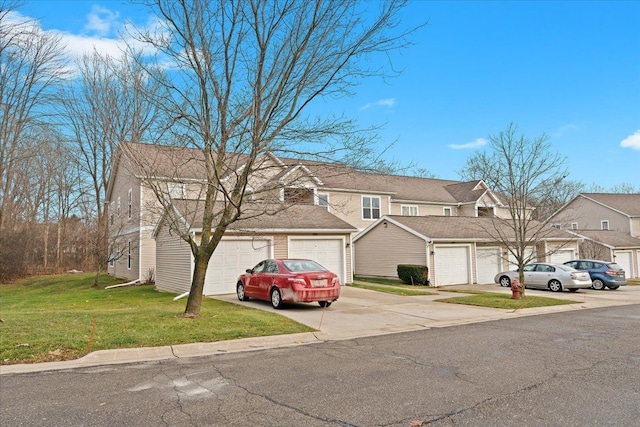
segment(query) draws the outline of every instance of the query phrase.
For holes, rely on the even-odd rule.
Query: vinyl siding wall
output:
[[[185,241],[174,234],[169,235],[169,227],[162,225],[156,237],[156,289],[163,291],[181,293],[189,291],[191,284],[193,262],[190,247]]]
[[[425,265],[427,257],[427,243],[422,239],[391,223],[385,227],[382,222],[354,243],[355,260],[354,273],[359,276],[381,277],[397,279],[397,264],[410,264]]]
[[[628,217],[601,205],[580,197],[574,201],[561,212],[552,219],[551,223],[560,223],[562,227],[570,229],[572,223],[578,223],[578,229],[585,230],[583,229],[601,230],[601,220],[609,220],[609,229],[628,234],[631,234],[631,223]]]
[[[381,206],[380,207],[380,216],[389,215],[389,196],[372,194],[355,194],[335,192],[330,192],[319,191],[329,194],[329,212],[357,228],[361,230],[372,224],[377,219],[368,220],[362,219],[362,196],[367,196],[380,197]]]

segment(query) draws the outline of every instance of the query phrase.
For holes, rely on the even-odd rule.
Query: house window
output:
[[[601,230],[609,230],[609,221],[607,220],[602,220],[601,223]]]
[[[129,189],[128,194],[128,219],[131,219],[132,217],[132,189]]]
[[[322,207],[326,210],[328,211],[329,209],[329,205],[328,198],[329,200],[329,195],[325,193],[318,193],[317,195],[318,205]]]
[[[551,227],[557,229],[561,229],[561,225],[559,224],[552,224]]]
[[[167,184],[169,197],[172,199],[184,199],[185,197],[185,185],[184,183],[172,182],[168,182]]]
[[[452,215],[452,211],[450,207],[444,207],[443,210],[443,215],[446,216],[450,216]]]
[[[362,199],[362,203],[363,219],[376,219],[380,218],[380,209],[381,203],[379,197],[363,196]]]
[[[127,256],[127,266],[128,270],[131,270],[132,262],[131,246],[131,242],[129,239],[128,243]]]
[[[120,197],[118,197],[117,202],[117,208],[116,212],[117,216],[120,216],[121,210],[121,201]]]
[[[110,219],[109,221],[111,226],[113,226],[115,222],[115,218],[114,211],[115,207],[113,202],[111,202],[110,207]]]
[[[418,216],[418,206],[412,205],[402,205],[401,208],[401,215],[406,216]]]
[[[578,223],[571,223],[571,229],[574,230],[578,230]]]

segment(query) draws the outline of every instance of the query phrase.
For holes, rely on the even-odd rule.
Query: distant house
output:
[[[615,261],[625,269],[628,277],[640,277],[640,201],[640,194],[588,193],[581,193],[575,197],[551,216],[548,222],[554,227],[571,231],[581,238],[581,257],[588,255],[609,261]]]
[[[365,243],[376,234],[371,229],[380,225],[384,218],[409,228],[434,242],[419,260],[430,267],[432,279],[443,283],[485,281],[507,265],[493,256],[504,252],[486,235],[458,236],[460,229],[456,224],[474,219],[495,217],[508,218],[510,213],[498,196],[480,180],[466,182],[363,172],[346,165],[282,158],[268,152],[259,159],[263,168],[248,182],[245,209],[268,203],[276,203],[288,209],[254,218],[250,215],[241,215],[241,221],[230,226],[211,260],[204,293],[211,294],[233,292],[235,277],[260,259],[268,257],[303,257],[314,258],[339,274],[345,283],[351,283],[353,274],[377,276],[377,266],[367,261],[383,254],[401,264],[417,258],[402,249],[390,254],[386,244],[379,241],[365,251]],[[131,280],[143,279],[153,276],[159,289],[177,292],[184,291],[193,268],[193,260],[185,243],[173,232],[158,197],[166,199],[187,231],[196,235],[202,231],[197,213],[201,204],[206,173],[202,151],[176,147],[126,143],[126,150],[119,149],[114,159],[107,195],[112,252],[108,273]],[[457,269],[451,265],[466,265],[466,274],[454,280],[447,278],[446,268]],[[234,172],[243,168],[243,155],[234,155],[235,166],[224,179],[233,179]],[[410,221],[420,221],[438,232],[426,231],[415,225],[407,226]],[[570,247],[553,256],[572,257],[576,252]],[[544,248],[531,248],[543,257]],[[360,248],[353,252],[353,241]],[[391,275],[386,269],[382,276]]]

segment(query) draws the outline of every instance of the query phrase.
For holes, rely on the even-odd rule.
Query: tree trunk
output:
[[[206,275],[206,272],[211,255],[207,256],[206,254],[200,254],[195,257],[194,272],[190,292],[184,314],[185,317],[197,317],[200,311],[201,303],[203,297],[204,283]]]

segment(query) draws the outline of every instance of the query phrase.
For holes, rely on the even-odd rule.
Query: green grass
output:
[[[627,285],[630,286],[640,286],[640,279],[627,279]]]
[[[398,295],[409,296],[425,295],[429,295],[432,293],[422,290],[416,289],[416,286],[383,286],[371,285],[359,283],[348,284],[352,287],[382,292]]]
[[[313,329],[280,315],[208,298],[203,299],[200,316],[194,320],[182,317],[187,300],[173,301],[174,294],[158,292],[150,285],[109,289],[103,287],[121,282],[107,276],[101,277],[99,288],[92,288],[94,274],[69,274],[30,278],[16,283],[0,286],[0,364],[31,363],[75,359],[95,350],[169,345],[198,342],[210,342],[249,337],[276,335],[312,331]]]
[[[453,297],[435,300],[440,302],[488,307],[506,309],[515,309],[541,307],[579,303],[579,301],[563,300],[545,297],[531,296],[526,296],[520,299],[512,299],[510,294],[495,293],[487,292],[473,292],[473,294],[468,296]]]

